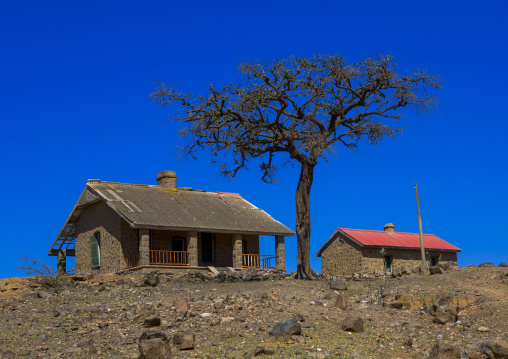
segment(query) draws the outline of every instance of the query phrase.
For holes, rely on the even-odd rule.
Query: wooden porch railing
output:
[[[150,264],[174,265],[189,265],[188,260],[188,251],[176,251],[154,250],[150,250]]]
[[[124,256],[125,261],[126,269],[138,266],[139,264],[139,252],[133,252],[135,253],[131,253]]]
[[[276,255],[270,255],[250,254],[242,254],[242,263],[243,267],[251,267],[272,268],[276,268]]]

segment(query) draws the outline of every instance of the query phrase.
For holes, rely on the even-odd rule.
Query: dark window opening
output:
[[[184,238],[178,237],[174,237],[172,238],[171,249],[173,251],[184,251],[185,249],[185,242]]]
[[[242,254],[248,254],[247,249],[247,242],[246,240],[242,240]]]
[[[391,272],[392,270],[392,257],[390,256],[384,256],[384,268],[385,272]]]
[[[438,257],[433,256],[431,257],[430,258],[430,262],[431,266],[436,266],[438,263]]]
[[[202,262],[213,262],[213,234],[211,233],[201,233],[201,240],[202,258]]]

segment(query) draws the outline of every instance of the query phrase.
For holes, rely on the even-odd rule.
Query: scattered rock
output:
[[[508,340],[499,338],[492,340],[481,340],[474,343],[474,346],[478,352],[485,354],[491,359],[508,359]]]
[[[288,321],[279,322],[273,329],[269,334],[273,336],[278,337],[296,335],[301,335],[301,326],[297,321],[293,320],[286,320]]]
[[[189,309],[189,305],[187,300],[182,298],[180,298],[175,300],[174,305],[176,309],[176,311],[188,311]]]
[[[431,275],[442,274],[445,272],[441,266],[431,266],[429,269]]]
[[[447,312],[440,311],[436,313],[436,314],[433,321],[434,323],[443,324],[449,323],[453,321],[454,321],[455,318]]]
[[[255,350],[254,355],[255,357],[265,355],[272,355],[274,354],[274,350],[265,348],[263,347],[257,347]]]
[[[478,266],[479,267],[495,267],[495,264],[491,262],[485,262],[487,263],[483,263]]]
[[[171,357],[171,352],[166,335],[164,333],[156,331],[146,331],[141,334],[138,340],[138,349],[140,353],[140,359],[162,359]]]
[[[151,316],[146,318],[145,318],[143,322],[143,326],[147,327],[160,326],[161,322],[161,320],[159,316]]]
[[[82,353],[88,356],[91,356],[97,354],[97,350],[93,345],[91,341],[87,340],[88,341],[84,341],[78,344],[77,347],[81,349]]]
[[[337,298],[334,306],[339,308],[342,310],[347,310],[347,306],[348,306],[346,298],[344,295],[339,293],[337,296]]]
[[[143,283],[147,286],[156,287],[159,283],[159,276],[156,274],[149,274],[145,275]]]
[[[479,326],[477,329],[478,331],[483,332],[488,332],[491,330],[487,327],[483,326]]]
[[[436,343],[431,350],[429,357],[429,359],[461,359],[461,350],[458,348],[448,344],[442,343]]]
[[[342,329],[345,331],[349,331],[357,333],[362,332],[363,332],[364,328],[364,321],[362,317],[358,316],[347,316],[344,320],[342,325]]]
[[[423,325],[419,322],[413,319],[407,319],[403,322],[402,327],[405,328],[411,329],[413,330],[418,329],[422,329],[423,327]]]
[[[400,301],[396,300],[392,301],[384,301],[382,306],[395,309],[402,309],[404,305],[404,303]]]
[[[38,298],[47,299],[51,298],[52,297],[54,296],[50,293],[44,290],[41,290],[37,292],[37,294]]]
[[[337,290],[347,290],[347,285],[345,281],[339,278],[335,278],[331,280],[330,285],[330,289]]]
[[[195,335],[193,334],[185,333],[179,332],[181,333],[176,333],[173,338],[173,345],[177,348],[181,350],[189,350],[194,348],[195,340]]]

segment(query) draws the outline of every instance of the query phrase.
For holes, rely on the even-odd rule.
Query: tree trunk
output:
[[[311,229],[310,206],[310,193],[313,180],[313,174],[316,163],[303,162],[301,165],[301,171],[296,192],[296,224],[297,246],[297,279],[312,279],[314,276],[310,264],[310,239]]]

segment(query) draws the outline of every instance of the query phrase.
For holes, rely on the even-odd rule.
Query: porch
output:
[[[175,266],[179,266],[183,267],[190,266],[189,259],[189,251],[174,251],[154,250],[150,250],[150,260],[149,265]],[[277,255],[246,254],[242,254],[242,268],[254,267],[259,268],[273,269],[277,268]],[[133,252],[135,253],[128,254],[124,256],[125,264],[125,269],[128,269],[140,266],[140,252]]]
[[[139,251],[124,254],[125,270],[141,266],[169,266],[179,268],[205,268],[209,266],[220,267],[230,267],[237,269],[251,267],[273,269],[285,269],[284,250],[284,236],[275,236],[275,255],[259,254],[259,236],[227,233],[183,232],[154,231],[147,229],[139,229]],[[254,251],[249,253],[249,249]]]

